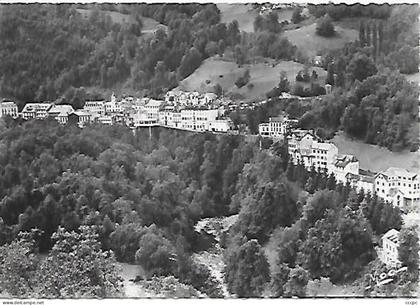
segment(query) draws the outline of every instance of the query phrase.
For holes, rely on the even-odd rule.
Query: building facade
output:
[[[417,174],[410,172],[405,169],[392,167],[382,172],[377,173],[375,177],[375,193],[385,201],[393,204],[393,205],[403,209],[417,205],[420,203],[420,198],[419,179]]]
[[[24,107],[20,114],[21,117],[25,119],[33,119],[31,118],[39,119],[43,119],[47,117],[48,116],[48,112],[51,108],[54,105],[50,103],[26,103]]]
[[[382,238],[382,248],[380,254],[378,256],[383,263],[390,267],[398,267],[402,264],[401,263],[398,258],[399,238],[400,232],[394,229],[392,229],[387,232],[386,232]]]
[[[288,141],[288,152],[292,163],[297,164],[302,163],[308,171],[313,167],[319,171],[327,171],[335,161],[338,153],[338,148],[332,143],[323,141],[318,137],[314,135],[312,131],[302,130],[295,130],[287,137]]]
[[[11,116],[12,118],[16,118],[18,115],[18,108],[16,104],[14,102],[10,101],[4,101],[0,102],[0,117],[7,116]]]

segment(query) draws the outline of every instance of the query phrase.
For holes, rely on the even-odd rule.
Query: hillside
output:
[[[302,64],[290,61],[282,61],[278,63],[271,59],[267,59],[263,62],[254,64],[249,64],[239,67],[236,63],[229,61],[225,61],[217,57],[211,57],[203,62],[203,64],[191,75],[182,81],[178,88],[184,90],[204,92],[212,89],[217,84],[221,85],[225,93],[238,93],[244,96],[244,100],[251,100],[259,98],[265,98],[265,94],[274,87],[278,85],[280,72],[285,71],[292,86],[295,82],[295,78],[298,71],[304,68]],[[251,90],[246,86],[239,89],[235,86],[235,81],[244,73],[246,69],[250,70],[250,83],[254,85]],[[325,84],[326,72],[321,68],[315,67],[314,70],[318,73],[321,85]]]
[[[283,35],[293,44],[295,45],[303,52],[309,57],[313,57],[323,50],[327,50],[338,49],[344,46],[346,42],[351,42],[356,40],[358,36],[358,31],[352,29],[344,28],[339,26],[335,26],[336,36],[332,38],[326,38],[315,34],[316,30],[316,23],[315,23],[293,30],[285,31]]]
[[[420,156],[419,152],[410,152],[406,151],[402,152],[393,152],[385,148],[360,142],[361,141],[351,140],[340,133],[331,140],[336,144],[340,153],[354,155],[359,159],[361,168],[377,172],[385,170],[390,167],[402,167],[415,172],[420,172]]]
[[[220,11],[221,15],[221,22],[225,23],[229,23],[234,20],[238,20],[239,28],[242,31],[250,33],[250,32],[254,32],[254,28],[253,24],[256,17],[259,14],[258,11],[252,8],[252,5],[248,4],[242,4],[234,3],[236,4],[222,3],[218,3],[217,6]],[[279,10],[276,10],[278,17],[279,22],[285,21],[290,21],[293,13],[293,9],[283,9]]]
[[[142,33],[152,33],[158,29],[159,28],[167,29],[167,26],[164,25],[151,18],[145,17],[141,17],[142,25]],[[111,11],[103,11],[110,16],[113,23],[123,24],[124,23],[133,23],[133,21],[128,14],[124,14],[119,12]],[[76,10],[84,16],[84,17],[88,17],[91,13],[93,9],[80,9],[80,8]]]

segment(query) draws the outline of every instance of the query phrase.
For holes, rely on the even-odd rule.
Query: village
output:
[[[27,103],[20,113],[16,104],[11,101],[4,101],[0,103],[0,117],[8,115],[14,118],[21,118],[25,120],[53,118],[63,125],[70,124],[83,128],[92,123],[98,123],[106,125],[123,124],[133,129],[145,127],[161,127],[196,132],[205,132],[238,134],[227,114],[234,109],[255,108],[258,104],[232,104],[229,100],[221,99],[214,93],[201,94],[197,92],[169,91],[165,96],[164,100],[158,100],[147,98],[122,97],[119,101],[113,93],[109,101],[86,101],[82,109],[75,110],[71,105],[48,103]],[[420,202],[420,181],[418,175],[403,168],[390,167],[386,171],[374,172],[360,168],[359,161],[356,156],[347,154],[340,154],[336,145],[317,136],[313,130],[306,130],[297,128],[298,120],[290,118],[285,114],[275,117],[271,117],[268,122],[258,124],[258,136],[276,141],[287,141],[288,154],[291,162],[295,165],[302,164],[308,172],[313,169],[319,172],[323,172],[329,175],[333,174],[338,183],[348,184],[357,191],[371,194],[380,198],[405,212],[413,211]],[[382,237],[382,246],[377,249],[379,258],[387,265],[394,268],[400,266],[398,259],[398,230],[392,229]],[[280,98],[286,99],[294,96],[283,93]],[[261,101],[261,105],[268,101]]]
[[[211,93],[201,94],[194,92],[170,91],[165,96],[165,100],[156,100],[149,98],[124,97],[118,101],[114,93],[109,101],[86,101],[83,108],[75,110],[71,105],[50,103],[46,102],[40,103],[26,103],[20,113],[16,104],[11,101],[2,101],[1,106],[1,115],[9,115],[14,118],[37,119],[54,118],[61,124],[72,123],[82,128],[91,123],[100,123],[106,125],[123,124],[131,128],[159,126],[199,132],[209,131],[216,132],[226,132],[232,129],[232,121],[225,116],[225,107],[215,94]]]

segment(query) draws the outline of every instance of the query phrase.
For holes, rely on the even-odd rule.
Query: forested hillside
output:
[[[237,136],[187,133],[173,130],[155,129],[150,140],[148,131],[139,131],[135,134],[127,127],[93,125],[85,130],[72,126],[61,126],[54,120],[20,122],[2,118],[0,126],[0,245],[0,293],[15,296],[70,297],[79,296],[116,296],[122,293],[120,280],[114,266],[115,260],[141,265],[147,276],[174,276],[180,281],[211,297],[221,296],[220,288],[206,266],[192,261],[191,254],[202,246],[201,237],[194,230],[195,223],[203,217],[239,214],[238,221],[223,242],[226,252],[226,279],[229,291],[238,296],[260,296],[268,288],[271,295],[302,295],[308,280],[323,276],[335,283],[350,283],[364,274],[366,265],[376,257],[373,249],[375,238],[389,229],[401,227],[401,211],[369,195],[354,192],[348,185],[337,184],[334,177],[312,171],[308,173],[303,167],[289,164],[285,147],[277,144],[272,151],[260,151],[257,144]],[[269,241],[278,243],[279,269],[269,271],[267,261],[259,248]],[[39,253],[47,253],[47,258],[40,261]],[[314,240],[321,238],[325,243],[317,243],[315,248]],[[403,278],[409,292],[411,282]],[[330,261],[341,262],[331,269]],[[255,266],[256,270],[250,270],[245,266]],[[59,288],[53,288],[59,278]],[[74,278],[83,279],[75,283]],[[71,267],[76,263],[80,268]]]
[[[54,100],[61,96],[65,97],[65,101],[79,107],[86,95],[86,88],[94,87],[99,94],[101,88],[127,88],[139,93],[155,96],[177,85],[177,81],[192,73],[210,53],[223,52],[225,47],[233,44],[239,32],[237,26],[221,24],[218,10],[214,4],[186,4],[106,6],[96,5],[88,8],[92,11],[87,18],[76,9],[76,5],[66,5],[35,4],[31,5],[2,5],[0,15],[0,38],[2,42],[0,49],[0,96],[16,99],[22,103],[34,100]],[[154,35],[142,34],[142,16],[149,16],[166,25],[168,30],[158,29]],[[106,10],[117,8],[128,15],[128,22],[114,23]]]

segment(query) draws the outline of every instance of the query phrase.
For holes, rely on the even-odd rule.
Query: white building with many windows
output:
[[[417,174],[407,171],[406,169],[391,167],[385,171],[377,173],[375,177],[375,191],[377,196],[394,205],[402,209],[408,207],[417,205],[420,201],[419,179]]]
[[[148,119],[154,121],[159,121],[159,112],[161,107],[163,103],[163,101],[155,100],[151,99],[147,101],[147,102],[144,106],[144,111]]]
[[[302,163],[308,171],[312,166],[319,171],[327,171],[335,161],[338,153],[338,148],[332,143],[323,141],[318,137],[314,135],[312,131],[304,130],[295,130],[287,137],[288,141],[288,150],[291,161],[295,164]]]
[[[42,119],[47,117],[48,115],[48,110],[54,105],[51,103],[26,103],[24,107],[20,114],[21,117],[25,119],[31,119],[33,118],[38,119]]]
[[[101,116],[105,115],[105,101],[86,101],[84,105],[83,110],[92,113],[92,115],[97,116]]]
[[[394,229],[392,229],[387,232],[386,232],[382,238],[382,248],[378,256],[383,263],[390,267],[399,267],[401,263],[398,258],[399,238],[400,232]]]
[[[264,137],[279,138],[283,138],[290,130],[293,126],[297,124],[298,120],[291,120],[284,116],[279,116],[277,117],[273,117],[269,118],[269,122],[267,123],[263,123],[259,124],[259,135]]]
[[[18,108],[16,104],[14,102],[10,101],[5,101],[5,100],[1,102],[0,103],[0,117],[5,116],[10,116],[14,118],[16,118],[18,115]]]

